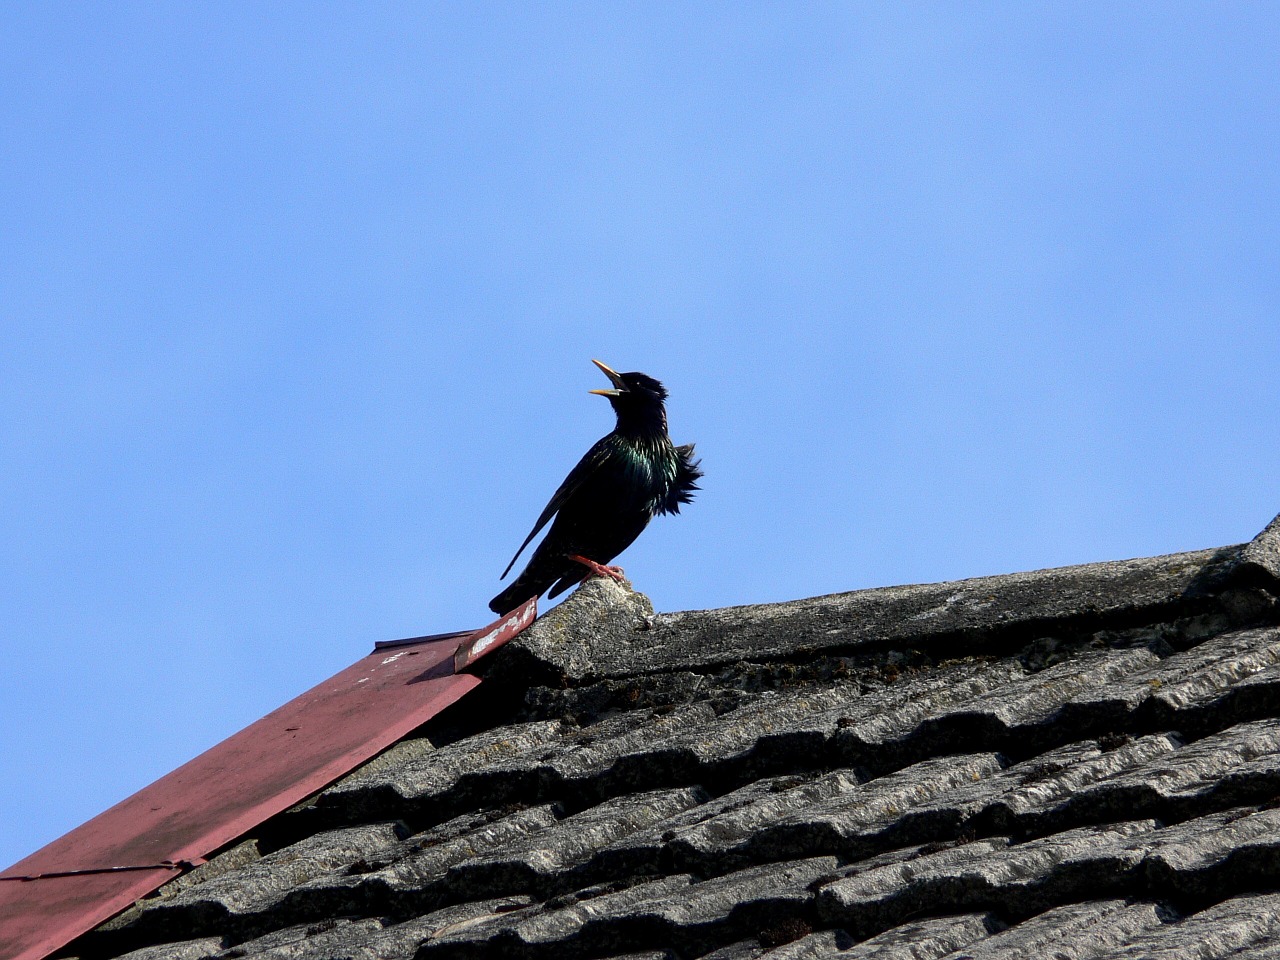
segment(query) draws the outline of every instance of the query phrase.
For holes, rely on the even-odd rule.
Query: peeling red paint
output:
[[[500,647],[520,633],[537,618],[537,598],[534,597],[487,628],[476,631],[459,645],[454,657],[454,669],[459,672]]]

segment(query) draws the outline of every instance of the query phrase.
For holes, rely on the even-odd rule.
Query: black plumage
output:
[[[674,446],[668,435],[665,401],[669,394],[660,382],[640,372],[618,374],[599,361],[593,361],[611,380],[613,389],[589,391],[608,397],[617,417],[616,429],[595,443],[558,488],[502,576],[506,577],[519,555],[554,515],[556,519],[519,577],[490,602],[490,608],[501,615],[529,599],[548,591],[553,598],[583,578],[587,571],[579,557],[605,566],[636,539],[655,514],[678,513],[680,505],[691,502],[702,472],[693,457],[694,445]]]

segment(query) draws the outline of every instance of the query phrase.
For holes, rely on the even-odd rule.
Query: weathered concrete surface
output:
[[[1057,631],[1088,631],[1105,622],[1135,626],[1213,609],[1213,586],[1236,568],[1243,548],[1237,546],[1150,558],[1092,564],[934,584],[879,588],[776,604],[655,615],[647,598],[614,581],[594,578],[509,645],[488,669],[510,679],[555,675],[574,682],[668,670],[709,667],[754,659],[789,658],[825,651],[924,645],[973,652],[1016,631],[1027,639]]]
[[[310,925],[311,933],[293,945],[295,951],[269,955],[265,960],[411,960],[424,942],[462,930],[509,922],[528,910],[532,902],[529,897],[514,896],[449,906],[403,923],[379,923],[362,929],[351,925],[326,935],[325,928],[330,921]],[[272,935],[248,942],[220,956],[216,960],[236,960],[243,955],[257,960],[262,944],[269,943]]]
[[[144,947],[121,956],[118,960],[204,960],[222,954],[223,942],[221,937],[215,938],[204,938],[150,947]]]
[[[922,910],[962,910],[996,905],[1011,912],[1031,912],[1040,905],[1072,898],[1087,889],[1102,892],[1113,889],[1142,862],[1143,853],[1127,840],[1156,830],[1157,822],[1149,820],[1082,828],[1021,844],[1004,846],[992,841],[978,841],[834,881],[820,890],[817,904],[820,917],[854,932],[885,929]]]
[[[750,938],[723,946],[704,955],[700,960],[755,960],[764,954],[766,949],[756,939]]]
[[[579,680],[586,677],[611,675],[599,670],[600,664],[630,662],[640,664],[646,661],[645,650],[650,645],[655,612],[648,598],[632,589],[630,583],[595,577],[585,582],[564,602],[541,617],[526,631],[485,662],[483,672],[492,677],[508,679],[521,687],[542,679],[569,678]]]
[[[1125,945],[1102,955],[1098,960],[1221,960],[1228,957],[1252,960],[1266,960],[1280,955],[1280,895],[1273,893],[1232,898],[1175,923],[1152,929]]]
[[[842,960],[932,960],[963,950],[967,955],[993,932],[1001,929],[1005,925],[992,913],[976,913],[935,918],[906,924],[864,941],[837,955]],[[771,953],[768,960],[775,960]]]
[[[1025,960],[1029,958],[1051,957],[1055,960],[1090,960],[1176,918],[1171,910],[1151,902],[1133,903],[1120,899],[1073,904],[1052,909],[965,949],[968,960]]]
[[[627,795],[605,802],[557,823],[501,850],[462,861],[449,870],[448,881],[451,888],[481,897],[538,890],[546,894],[559,891],[566,883],[559,878],[588,861],[595,852],[630,834],[706,801],[708,796],[697,786]]]
[[[381,823],[326,832],[306,839],[230,872],[184,890],[175,896],[142,901],[140,922],[162,922],[158,915],[147,919],[147,914],[170,916],[165,922],[177,929],[194,917],[253,913],[273,903],[286,892],[307,881],[350,864],[366,856],[372,856],[399,843],[407,833],[400,824]]]
[[[1138,724],[1195,728],[1203,726],[1206,712],[1217,712],[1224,707],[1247,713],[1250,706],[1234,707],[1228,701],[1245,699],[1238,696],[1237,687],[1261,673],[1280,681],[1280,628],[1262,627],[1225,633],[1155,662],[1148,668],[1105,684],[1091,686],[1075,695],[1064,709],[1071,722],[1107,722],[1123,726],[1134,713]]]
[[[1280,582],[1280,515],[1278,515],[1249,543],[1244,546],[1239,561],[1241,569],[1259,574],[1275,582]]]
[[[473,928],[448,934],[426,942],[418,955],[425,958],[487,956],[545,958],[601,956],[637,950],[673,946],[684,955],[701,955],[726,934],[766,930],[781,919],[799,913],[813,898],[811,884],[836,868],[836,858],[826,857],[757,867],[700,882],[687,875],[677,875],[582,899],[570,898],[563,904],[548,904],[549,909],[516,918],[498,928]]]
[[[818,960],[840,956],[853,944],[853,939],[847,932],[838,930],[822,930],[805,936],[773,949],[762,949],[757,955],[773,960]]]
[[[873,749],[899,744],[915,735],[926,722],[971,703],[976,698],[1024,679],[1028,673],[1015,659],[1006,659],[995,662],[958,663],[920,677],[899,680],[886,688],[873,691],[836,717],[832,734],[836,751],[848,757],[863,757]]]
[[[1035,728],[1048,725],[1071,699],[1082,692],[1116,682],[1158,664],[1158,657],[1145,648],[1115,650],[1109,649],[1085,651],[1070,659],[956,705],[940,715],[928,718],[922,725],[927,732],[929,726],[953,725],[991,731],[991,735],[1014,733],[1031,741],[1036,739]]]
[[[1071,816],[1094,821],[1141,811],[1165,817],[1184,817],[1196,813],[1206,795],[1217,794],[1221,805],[1231,805],[1245,799],[1260,800],[1273,795],[1280,782],[1280,719],[1241,724],[1174,750],[1154,756],[1148,763],[1115,773],[1112,777],[1081,786],[1065,804]]]
[[[798,796],[800,788],[780,794],[774,802],[760,802],[745,810],[710,820],[696,831],[673,840],[673,851],[699,843],[708,851],[730,847],[750,852],[754,859],[782,858],[833,850],[844,856],[864,856],[890,844],[881,838],[887,833],[895,833],[898,822],[918,805],[962,784],[973,784],[1002,770],[1000,759],[991,753],[936,758],[824,798]],[[956,827],[955,820],[944,813],[945,826]],[[895,838],[901,846],[917,837]]]
[[[357,815],[385,816],[388,811],[403,809],[405,800],[420,800],[436,797],[454,788],[465,778],[477,779],[492,772],[492,779],[511,776],[513,764],[549,746],[558,745],[565,737],[563,724],[550,720],[493,728],[438,749],[410,749],[389,751],[372,764],[357,771],[325,790],[318,799],[320,808],[340,808]]]
[[[332,960],[336,957],[343,957],[347,960],[372,960],[372,955],[359,949],[351,950],[352,945],[363,943],[383,929],[383,923],[376,919],[353,920],[345,918],[333,918],[320,923],[308,924],[280,930],[215,955],[218,960],[233,960],[238,957],[251,957],[255,960]],[[392,960],[385,954],[377,960]]]
[[[461,817],[409,838],[395,848],[367,858],[340,871],[334,871],[297,886],[273,910],[280,915],[317,920],[333,916],[411,914],[436,904],[457,898],[447,879],[449,869],[459,863],[523,844],[531,836],[556,825],[560,819],[550,805],[517,810],[505,817]]]
[[[1154,835],[1154,845],[1144,846],[1144,869],[1150,883],[1179,895],[1203,900],[1248,887],[1273,888],[1280,884],[1280,810],[1244,808],[1211,815],[1167,828]]]
[[[153,895],[138,902],[102,925],[98,930],[107,931],[124,929],[135,923],[140,915],[160,903],[165,902],[192,888],[235,871],[262,858],[256,839],[250,839],[237,844],[215,856],[205,863],[169,882]]]
[[[1083,789],[1145,766],[1177,750],[1182,743],[1170,735],[1155,735],[1131,740],[1111,749],[1104,749],[1092,740],[1067,745],[1014,765],[991,776],[960,785],[905,811],[898,828],[910,832],[914,820],[934,818],[952,824],[952,830],[1013,831],[1035,835],[1052,832],[1079,823],[1062,813]]]

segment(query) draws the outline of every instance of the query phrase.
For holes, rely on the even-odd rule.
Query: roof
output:
[[[75,943],[69,953],[86,958],[230,958],[677,957],[748,958],[1107,957],[1280,956],[1280,658],[1280,517],[1248,545],[938,584],[859,591],[787,603],[662,614],[627,586],[594,579],[479,666],[484,683],[376,758],[260,827]]]

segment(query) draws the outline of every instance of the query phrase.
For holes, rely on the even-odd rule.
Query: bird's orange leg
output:
[[[572,560],[585,566],[589,571],[582,582],[584,582],[592,577],[607,577],[619,581],[624,580],[624,570],[619,566],[613,566],[603,565],[579,555],[568,555],[568,559]]]

